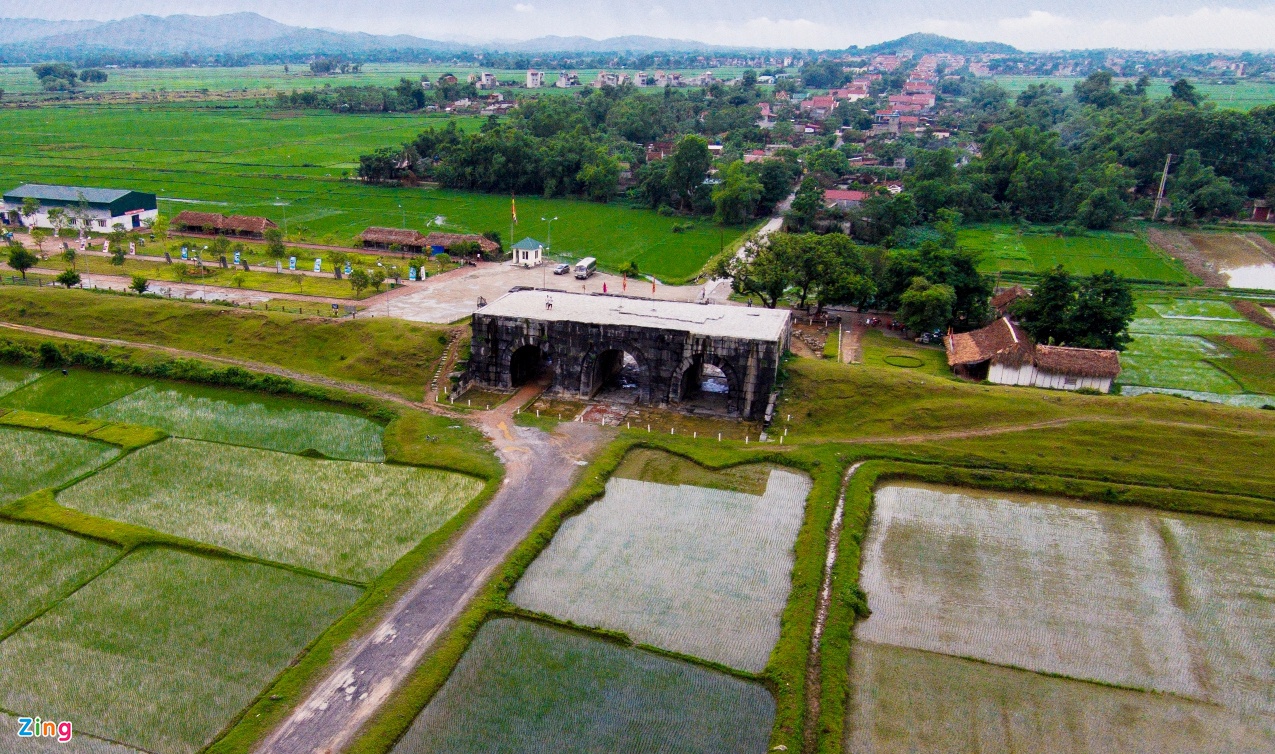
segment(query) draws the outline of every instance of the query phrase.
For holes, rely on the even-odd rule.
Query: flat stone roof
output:
[[[515,290],[481,308],[477,313],[490,316],[547,321],[569,321],[603,325],[622,325],[684,331],[700,335],[754,340],[775,341],[781,336],[790,318],[789,310],[668,301],[611,295],[594,295],[541,290]],[[552,310],[546,307],[546,299],[552,299]]]

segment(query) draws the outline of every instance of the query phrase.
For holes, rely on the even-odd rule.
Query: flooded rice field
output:
[[[1263,246],[1260,238],[1251,238],[1252,234],[1247,235],[1233,234],[1190,234],[1189,238],[1199,252],[1216,270],[1227,278],[1229,287],[1250,289],[1275,290],[1275,260]]]
[[[855,685],[848,729],[848,751],[1018,751],[1015,740],[1050,741],[1048,751],[1273,750],[1275,718],[1275,527],[1051,499],[987,494],[918,485],[891,485],[880,488],[863,551],[862,581],[873,614],[856,628]],[[973,690],[998,678],[1022,700],[1012,703]],[[1178,742],[1141,734],[1173,722]],[[1220,729],[1235,734],[1225,749],[1216,748]],[[1083,742],[1104,739],[1106,748]]]

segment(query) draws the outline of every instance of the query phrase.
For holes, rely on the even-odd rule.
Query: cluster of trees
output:
[[[396,87],[388,87],[371,85],[334,87],[327,85],[318,89],[294,91],[288,93],[280,92],[276,93],[276,105],[281,108],[298,109],[327,109],[336,112],[366,113],[371,112],[414,112],[426,106],[427,100],[425,92],[416,84],[407,79],[401,79]]]
[[[359,62],[353,62],[341,57],[318,57],[309,62],[309,68],[312,73],[319,74],[356,74],[360,72],[363,64]]]
[[[66,63],[41,63],[31,68],[45,91],[73,91],[82,83],[104,83],[108,80],[108,76],[104,71],[94,68],[87,68],[78,72],[74,67]]]
[[[920,221],[932,220],[942,208],[956,210],[969,219],[1020,218],[1030,222],[1054,224],[1070,223],[1093,229],[1108,228],[1133,214],[1148,214],[1167,155],[1174,155],[1167,194],[1174,218],[1183,223],[1233,215],[1241,209],[1246,197],[1263,197],[1275,188],[1275,105],[1244,112],[1214,109],[1185,80],[1175,84],[1169,97],[1156,102],[1147,97],[1148,79],[1115,88],[1111,73],[1103,70],[1077,83],[1070,94],[1051,84],[1034,84],[1011,101],[1007,93],[994,85],[982,85],[954,115],[954,123],[978,135],[979,154],[959,169],[967,156],[951,149],[913,150],[905,182]]]
[[[742,162],[743,149],[764,144],[765,136],[756,125],[758,92],[754,83],[706,92],[665,90],[661,96],[643,95],[632,87],[595,89],[574,97],[553,96],[524,99],[505,121],[492,118],[476,133],[462,133],[453,121],[439,129],[430,128],[400,148],[382,148],[360,158],[359,178],[372,183],[409,182],[427,177],[447,187],[492,192],[577,196],[605,202],[619,193],[621,174],[627,167],[633,174],[632,200],[649,207],[694,214],[715,214],[722,223],[741,222],[768,210],[784,198],[801,169],[795,152],[779,160],[755,165]],[[726,133],[731,158],[719,161],[719,180],[707,181],[715,160],[703,135]],[[647,162],[645,145],[673,135],[675,146],[667,158]]]
[[[1130,338],[1127,332],[1128,323],[1134,318],[1136,308],[1129,284],[1110,271],[1079,279],[1071,275],[1060,265],[1042,276],[1031,297],[1019,300],[1014,306],[1014,315],[1023,328],[1039,343],[1080,347],[1122,350]]]

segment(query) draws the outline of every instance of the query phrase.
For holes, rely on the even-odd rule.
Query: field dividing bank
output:
[[[980,271],[989,274],[1008,273],[1041,274],[1061,264],[1071,273],[1079,275],[1097,274],[1109,269],[1126,278],[1155,283],[1188,284],[1194,281],[1182,264],[1134,233],[1089,231],[1077,236],[1056,235],[1042,228],[1023,234],[1017,226],[1009,224],[987,224],[966,227],[959,231],[958,242],[961,246],[982,252]]]
[[[119,454],[119,449],[103,442],[4,426],[0,426],[0,454],[6,461],[0,465],[0,506],[37,490],[57,486],[79,477],[107,463]]]
[[[341,115],[319,110],[282,114],[269,108],[243,107],[223,108],[156,105],[89,108],[57,107],[0,110],[0,127],[12,137],[0,145],[0,184],[34,182],[133,188],[158,194],[161,212],[170,217],[184,209],[265,216],[287,229],[290,240],[350,246],[367,226],[435,228],[451,232],[500,232],[507,246],[525,235],[548,241],[548,227],[540,218],[553,218],[553,254],[575,258],[594,255],[603,268],[615,270],[634,260],[642,271],[666,282],[681,282],[696,275],[709,259],[749,230],[742,226],[720,227],[707,218],[690,221],[615,202],[607,204],[569,199],[518,197],[520,223],[510,232],[511,209],[509,196],[428,188],[375,187],[342,178],[357,169],[359,155],[408,142],[428,126],[442,127],[449,116],[419,115]],[[477,128],[480,118],[461,118],[466,129]]]
[[[0,587],[7,597],[0,604],[0,640],[24,622],[36,616],[114,561],[121,551],[107,544],[69,535],[45,527],[0,520]]]

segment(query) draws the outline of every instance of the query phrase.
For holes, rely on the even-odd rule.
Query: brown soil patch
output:
[[[1264,351],[1263,339],[1240,336],[1220,336],[1216,339],[1235,349],[1244,352],[1254,353]]]
[[[1155,227],[1148,229],[1147,235],[1150,242],[1183,263],[1190,274],[1200,279],[1203,284],[1209,287],[1224,288],[1228,286],[1228,278],[1219,273],[1216,268],[1201,252],[1186,235],[1176,229]]]

